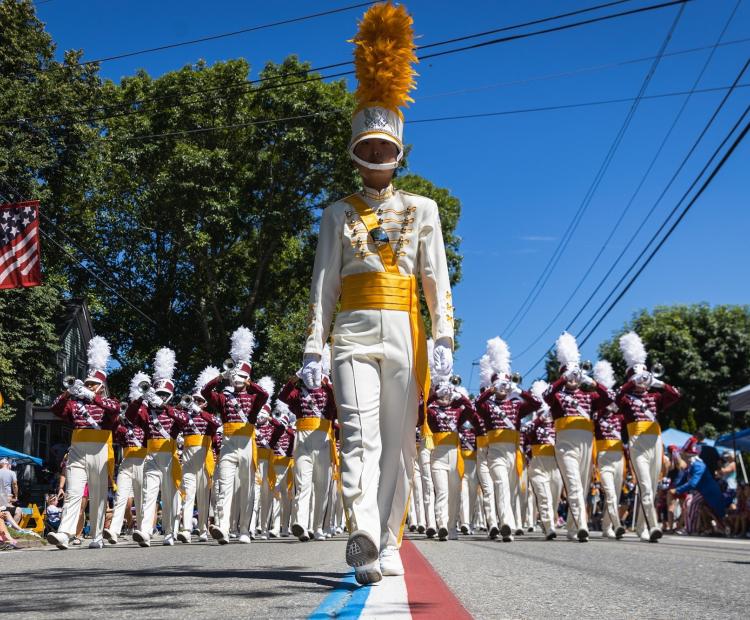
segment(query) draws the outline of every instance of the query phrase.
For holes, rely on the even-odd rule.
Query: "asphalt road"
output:
[[[129,542],[97,551],[84,548],[62,552],[49,548],[2,553],[0,559],[3,567],[0,610],[7,617],[106,618],[190,618],[250,616],[254,618],[305,618],[348,572],[343,560],[345,540],[341,539],[303,544],[292,540],[256,541],[249,545],[196,544],[140,549]],[[523,537],[511,544],[494,543],[477,536],[444,543],[414,537],[417,546],[475,618],[603,617],[630,618],[716,617],[747,618],[750,607],[750,542],[699,538],[666,538],[656,546],[631,539],[617,543],[594,538],[590,543],[544,542],[538,534]]]

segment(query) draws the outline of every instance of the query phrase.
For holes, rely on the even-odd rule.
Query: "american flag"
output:
[[[40,250],[39,243],[38,211],[39,201],[29,201],[13,204],[0,204],[0,289],[35,286],[41,284]]]

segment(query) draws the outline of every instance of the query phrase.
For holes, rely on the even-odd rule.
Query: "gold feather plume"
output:
[[[395,6],[389,2],[374,5],[366,11],[359,25],[359,31],[352,41],[355,45],[354,58],[356,77],[358,81],[356,96],[360,108],[377,103],[388,109],[395,110],[414,100],[407,94],[417,86],[413,77],[417,75],[412,66],[418,60],[414,52],[413,20],[403,5]]]

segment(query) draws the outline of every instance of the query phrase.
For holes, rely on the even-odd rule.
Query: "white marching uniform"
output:
[[[397,536],[388,524],[392,512],[405,514],[409,493],[396,492],[408,475],[399,468],[410,466],[415,457],[414,435],[419,391],[415,374],[415,356],[424,355],[422,334],[413,334],[411,318],[418,319],[415,328],[419,332],[416,277],[419,273],[432,320],[433,338],[453,340],[453,310],[447,266],[437,205],[433,200],[389,188],[380,192],[365,190],[364,197],[358,195],[382,222],[380,228],[388,234],[398,273],[384,263],[357,209],[347,201],[339,201],[326,208],[321,221],[311,289],[310,317],[305,355],[322,355],[333,315],[340,298],[342,303],[333,331],[332,373],[341,429],[343,498],[353,531],[363,531],[382,547],[398,544]],[[386,291],[392,291],[400,298],[397,306],[385,303]],[[412,342],[417,342],[419,349],[415,351]]]
[[[117,489],[112,519],[109,528],[110,535],[107,539],[116,541],[121,531],[128,502],[132,497],[136,515],[135,523],[140,524],[142,517],[143,481],[144,461],[147,451],[145,444],[145,434],[140,427],[128,423],[119,425],[114,434],[116,442],[123,445],[123,456],[119,466],[116,483]]]
[[[214,471],[214,459],[212,449],[212,438],[221,423],[219,418],[207,412],[203,411],[196,415],[191,415],[190,421],[183,432],[184,443],[182,457],[182,486],[184,493],[184,501],[182,509],[182,532],[189,538],[193,528],[193,514],[196,504],[198,512],[198,531],[200,536],[207,537],[208,525],[208,513],[210,490],[210,481]]]
[[[477,474],[482,494],[482,506],[484,514],[485,524],[487,531],[490,532],[497,529],[497,520],[496,501],[494,487],[494,483],[490,471],[488,460],[488,444],[486,435],[480,435],[477,439]]]

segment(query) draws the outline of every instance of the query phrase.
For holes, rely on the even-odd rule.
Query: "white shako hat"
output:
[[[88,371],[85,381],[105,384],[107,377],[106,369],[110,358],[110,346],[106,339],[100,336],[94,336],[89,342],[87,351]]]
[[[581,358],[577,343],[575,337],[571,334],[567,332],[563,332],[556,341],[556,358],[560,365],[559,370],[560,375],[575,368],[579,368],[580,364]]]
[[[639,335],[632,331],[621,336],[619,340],[620,348],[627,368],[626,375],[628,379],[634,375],[646,371],[647,352],[643,343]]]
[[[246,379],[249,379],[252,371],[252,356],[256,343],[253,332],[244,326],[240,326],[235,330],[231,336],[231,341],[230,356],[235,363],[234,373],[242,376]]]
[[[206,384],[221,374],[219,369],[217,367],[209,365],[201,371],[196,380],[192,392],[192,396],[203,398],[202,391]]]
[[[416,75],[412,65],[418,61],[414,51],[413,20],[403,5],[394,6],[390,1],[373,5],[367,10],[359,24],[359,29],[352,41],[355,45],[354,56],[355,72],[358,83],[356,92],[357,106],[352,119],[352,135],[349,145],[349,153],[353,161],[367,168],[378,170],[396,168],[404,155],[403,132],[404,118],[400,108],[413,100],[408,94],[416,85],[414,79]],[[396,161],[391,163],[375,164],[363,161],[354,154],[354,149],[360,141],[373,138],[387,140],[396,145],[399,151]]]
[[[593,366],[593,378],[599,383],[603,385],[608,389],[612,389],[615,384],[614,370],[610,362],[606,360],[600,360]]]

